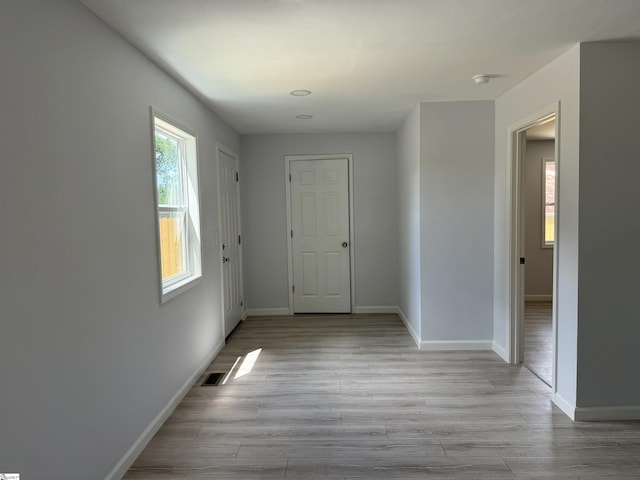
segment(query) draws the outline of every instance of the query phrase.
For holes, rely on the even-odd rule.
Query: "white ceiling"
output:
[[[556,127],[556,122],[554,117],[554,119],[538,125],[531,127],[526,130],[526,136],[527,140],[551,140],[555,139]]]
[[[240,133],[353,132],[376,132],[397,130],[408,111],[419,102],[495,99],[579,42],[615,39],[640,39],[640,0],[79,0],[202,99]],[[483,72],[497,76],[489,84],[475,85],[470,77]],[[295,89],[313,90],[311,97],[293,97],[287,93]],[[294,118],[301,113],[315,116],[307,121]]]

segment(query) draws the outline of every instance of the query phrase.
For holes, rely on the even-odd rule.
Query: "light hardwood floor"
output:
[[[552,306],[551,302],[525,303],[525,313],[524,364],[546,383],[551,386],[552,378]]]
[[[241,358],[226,384],[215,387],[195,386],[128,471],[126,479],[444,479],[636,479],[640,479],[640,423],[573,423],[551,403],[549,388],[524,367],[508,365],[492,352],[419,352],[398,316],[394,315],[357,315],[349,316],[306,316],[247,319],[207,371],[227,371]],[[233,378],[246,356],[262,348],[252,371],[238,378]]]

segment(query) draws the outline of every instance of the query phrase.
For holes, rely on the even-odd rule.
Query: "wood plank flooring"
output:
[[[125,479],[500,479],[640,479],[640,423],[573,423],[551,403],[549,388],[524,367],[507,365],[494,352],[419,352],[400,319],[394,315],[354,315],[250,318],[237,331],[207,372],[234,370],[223,386],[203,387],[197,383],[126,474]],[[245,359],[261,349],[252,369],[240,376]]]
[[[552,338],[552,302],[533,302],[531,303],[525,303],[524,334],[524,364],[529,369],[548,385],[552,384],[552,357],[553,353]]]

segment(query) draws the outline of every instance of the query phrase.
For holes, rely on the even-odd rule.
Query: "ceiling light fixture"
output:
[[[294,90],[288,93],[291,95],[294,96],[307,96],[311,94],[312,93],[310,90],[300,89],[298,90]]]
[[[477,74],[479,75],[474,75],[472,78],[476,85],[477,84],[484,84],[489,83],[492,77],[488,74]]]
[[[312,119],[313,117],[313,115],[303,114],[299,114],[301,115],[296,115],[297,120],[298,119],[302,119],[304,120],[308,119]]]

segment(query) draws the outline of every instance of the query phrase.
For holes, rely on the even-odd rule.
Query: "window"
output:
[[[195,280],[201,278],[201,257],[197,158],[196,137],[174,121],[159,113],[152,110],[153,122],[153,139],[154,151],[153,160],[156,194],[158,242],[161,278],[161,302],[167,301],[193,285]]]
[[[556,175],[556,165],[554,159],[543,159],[543,235],[543,247],[553,247],[555,239],[555,197]]]

